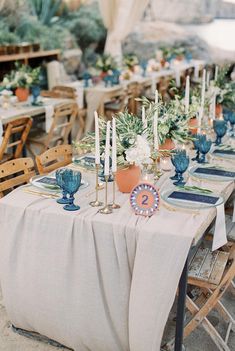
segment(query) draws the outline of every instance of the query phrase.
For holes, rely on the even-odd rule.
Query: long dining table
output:
[[[175,351],[182,351],[182,345],[188,258],[192,247],[197,245],[216,216],[215,207],[199,210],[166,206],[162,200],[158,211],[151,217],[136,216],[130,206],[128,194],[116,192],[116,200],[122,207],[109,215],[104,215],[88,204],[94,199],[95,176],[93,172],[82,170],[82,177],[90,185],[76,194],[76,201],[82,208],[76,212],[68,212],[51,197],[42,196],[27,191],[33,186],[29,185],[18,188],[0,200],[0,279],[5,306],[10,320],[15,327],[42,334],[76,351],[133,351],[160,350],[161,340],[168,316],[173,304],[179,282],[179,299]],[[218,182],[206,180],[199,180],[189,177],[190,185],[199,185],[223,196],[226,201],[234,190],[234,181]],[[167,171],[156,183],[160,192],[173,186]],[[112,184],[109,182],[108,200],[112,201]],[[79,170],[78,165],[70,164],[69,168]],[[100,199],[104,199],[104,192],[100,191]]]

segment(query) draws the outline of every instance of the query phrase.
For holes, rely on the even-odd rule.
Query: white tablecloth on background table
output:
[[[109,215],[98,214],[97,208],[90,208],[89,203],[95,195],[87,196],[94,187],[94,183],[90,187],[79,192],[75,200],[82,206],[79,212],[67,212],[53,199],[40,198],[18,189],[0,200],[0,276],[5,305],[11,321],[17,327],[41,333],[77,351],[134,351],[159,350],[164,327],[174,300],[179,279],[193,239],[200,237],[214,218],[215,209],[208,209],[200,211],[169,210],[163,206],[150,219],[134,215],[129,204],[129,196],[117,192],[117,200],[122,208]],[[219,183],[210,184],[227,198],[233,189],[233,182]],[[168,189],[171,182],[166,174],[157,182],[161,189]],[[83,177],[93,183],[94,174],[86,173]],[[111,201],[112,185],[110,183],[109,200]]]

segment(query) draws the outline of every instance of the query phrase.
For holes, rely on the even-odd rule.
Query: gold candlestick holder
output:
[[[120,206],[118,203],[117,205],[115,200],[116,192],[116,172],[114,172],[113,175],[113,200],[111,204],[109,206],[113,209],[119,209],[120,207]]]
[[[95,201],[90,202],[90,205],[93,207],[99,207],[103,205],[103,202],[100,202],[98,198],[98,192],[100,188],[99,187],[98,177],[99,167],[100,167],[99,164],[96,164],[96,184],[95,189],[96,193],[96,197]]]
[[[105,206],[101,209],[98,211],[103,214],[108,214],[112,213],[112,209],[108,204],[108,182],[109,176],[105,176]]]

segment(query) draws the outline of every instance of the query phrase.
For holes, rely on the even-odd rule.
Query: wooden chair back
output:
[[[38,170],[39,173],[42,174],[48,173],[54,171],[54,170],[67,165],[71,163],[72,159],[72,149],[71,145],[59,145],[48,150],[41,154],[36,157],[36,163]]]
[[[78,112],[77,104],[75,103],[65,103],[67,104],[62,104],[55,107],[54,115],[52,124],[47,137],[45,141],[45,149],[49,148],[50,144],[51,146],[62,144],[68,144],[68,138],[71,131],[74,123],[76,119]]]
[[[56,86],[51,89],[53,90],[47,91],[43,91],[41,92],[41,96],[47,97],[58,98],[72,99],[76,99],[76,89],[72,87],[60,86]]]
[[[0,146],[0,163],[3,158],[4,154],[7,153],[7,152],[9,148],[13,148],[12,155],[10,158],[14,158],[15,159],[20,157],[22,153],[23,148],[25,144],[30,130],[32,125],[32,119],[29,117],[22,117],[24,118],[17,119],[11,122],[10,122],[6,125],[3,140],[1,145]]]
[[[134,113],[135,115],[137,112],[137,106],[138,104],[136,100],[134,100],[138,97],[140,97],[142,89],[142,85],[137,82],[132,82],[128,84],[127,89],[128,103],[130,112]]]
[[[36,175],[35,174],[34,167],[34,163],[32,159],[30,158],[19,158],[17,159],[8,161],[1,165],[0,166],[0,198],[4,196],[4,195],[12,190],[16,187],[23,184],[28,183],[31,177]]]

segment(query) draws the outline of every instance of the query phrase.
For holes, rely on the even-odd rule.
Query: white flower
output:
[[[149,163],[150,161],[151,152],[149,144],[147,140],[142,136],[138,135],[136,139],[135,145],[128,150],[125,151],[126,156],[126,160],[130,163],[134,163],[138,165],[140,165],[144,163]]]
[[[33,82],[32,77],[28,76],[26,79],[27,84],[31,84]]]

